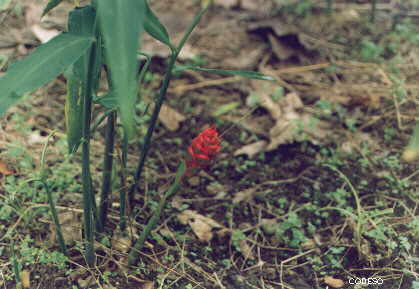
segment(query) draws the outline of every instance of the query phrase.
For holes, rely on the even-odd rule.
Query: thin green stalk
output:
[[[327,10],[327,12],[329,15],[333,13],[332,12],[333,0],[326,0]]]
[[[82,118],[82,175],[84,222],[84,236],[86,248],[86,261],[89,266],[93,266],[95,262],[94,247],[94,220],[95,201],[92,186],[90,167],[90,133],[91,121],[92,99],[92,92],[94,73],[96,69],[96,53],[97,47],[95,43],[93,43],[90,51],[89,60],[88,74],[85,93],[83,94],[82,103],[83,107]]]
[[[12,257],[13,271],[15,276],[15,280],[16,284],[20,284],[21,283],[20,272],[19,265],[16,256],[15,249],[14,240],[12,240],[11,247],[12,253]]]
[[[131,204],[134,198],[135,191],[141,178],[142,173],[147,155],[150,147],[151,142],[151,138],[153,134],[158,118],[162,105],[164,102],[166,97],[166,93],[172,76],[172,71],[175,65],[176,60],[180,52],[193,30],[199,22],[202,17],[207,10],[208,6],[201,10],[195,17],[192,23],[188,28],[180,42],[176,48],[172,53],[164,79],[156,103],[150,122],[150,125],[147,131],[141,150],[141,154],[134,177],[134,184],[130,187],[128,197],[128,203]]]
[[[190,35],[196,26],[200,21],[202,17],[206,12],[207,11],[209,6],[207,6],[198,13],[193,20],[192,24],[189,26],[186,32],[178,45],[176,49],[176,57],[177,57],[184,45],[188,39]]]
[[[83,194],[84,216],[84,235],[86,246],[86,259],[89,266],[93,266],[94,262],[93,228],[92,195],[92,186],[90,170],[90,127],[91,107],[91,103],[89,97],[85,94],[83,102],[83,131],[82,154],[82,174]]]
[[[124,135],[122,146],[122,171],[121,178],[120,201],[120,228],[121,232],[124,232],[126,228],[126,223],[127,217],[126,211],[127,203],[130,204],[127,200],[126,180],[127,155],[128,153],[128,138]],[[147,54],[140,51],[138,53],[146,57],[146,61],[137,77],[137,81],[142,84],[145,74],[148,70],[149,66],[151,63],[151,55]],[[148,106],[147,106],[144,114],[147,112]],[[130,209],[128,206],[128,212]]]
[[[392,19],[392,23],[391,30],[394,31],[395,31],[396,28],[402,18],[402,15],[399,13],[395,13],[394,15],[393,13]]]
[[[146,72],[147,72],[149,67],[151,63],[151,55],[148,54],[140,51],[139,54],[144,56],[146,59],[146,61],[141,70],[138,76],[138,79],[137,79],[139,83],[142,83]]]
[[[128,136],[124,133],[122,145],[122,168],[121,179],[120,200],[120,228],[121,232],[125,231],[126,225],[126,206],[127,202],[126,193],[126,169],[127,165],[128,143]]]
[[[45,157],[50,138],[53,136],[54,132],[52,132],[48,137],[43,149],[41,156],[40,168],[41,172],[41,176],[40,180],[34,180],[41,182],[45,189],[47,194],[48,203],[50,208],[52,218],[55,228],[57,239],[60,247],[60,251],[67,256],[65,241],[62,232],[61,227],[53,198],[51,190],[47,182],[46,178],[45,161]]]
[[[171,57],[165,77],[154,109],[152,115],[149,128],[148,129],[141,149],[141,153],[139,161],[134,177],[134,184],[130,186],[128,197],[129,203],[131,204],[134,198],[135,189],[137,188],[143,169],[145,162],[145,160],[149,150],[151,142],[151,138],[153,134],[161,107],[165,99],[167,89],[169,85],[172,74],[172,70],[174,66],[176,59],[176,54],[171,56]]]
[[[107,214],[110,202],[109,197],[112,187],[112,177],[113,163],[114,143],[115,129],[116,111],[112,111],[108,116],[105,131],[105,147],[103,165],[102,185],[99,209],[99,216],[97,224],[97,228],[99,232],[103,232],[106,224],[107,218]]]
[[[377,0],[370,0],[372,1],[371,6],[371,11],[370,20],[373,24],[375,21],[375,17],[377,9]]]
[[[180,186],[182,176],[184,175],[186,168],[186,164],[182,161],[177,170],[176,177],[171,187],[167,190],[165,194],[160,201],[158,208],[154,212],[152,216],[136,242],[133,249],[131,250],[129,255],[128,260],[129,265],[135,265],[138,259],[138,253],[142,248],[144,244],[146,239],[149,235],[152,230],[156,225],[160,218],[163,210],[167,202],[178,190]]]
[[[54,222],[55,230],[58,242],[60,247],[60,251],[65,255],[68,256],[67,252],[64,238],[62,232],[61,227],[58,216],[53,199],[52,194],[52,193],[48,184],[45,180],[39,180],[43,185],[46,191],[47,195],[48,203],[50,208],[53,221]]]
[[[363,210],[360,199],[358,193],[355,188],[345,174],[342,172],[337,168],[333,166],[329,165],[326,164],[325,167],[327,167],[335,172],[339,174],[339,175],[346,183],[349,187],[351,192],[353,195],[355,201],[357,214],[356,223],[355,237],[355,241],[357,246],[357,249],[360,254],[362,253],[361,246],[361,241],[363,230],[363,223],[367,217],[363,212]]]

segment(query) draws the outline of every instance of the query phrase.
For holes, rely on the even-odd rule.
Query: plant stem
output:
[[[89,64],[86,85],[86,89],[82,99],[83,110],[82,115],[82,179],[83,195],[84,217],[84,234],[86,249],[86,259],[88,266],[92,267],[95,263],[94,246],[94,215],[97,215],[92,211],[96,209],[94,196],[92,186],[90,167],[90,131],[91,121],[92,99],[92,94],[93,80],[96,69],[96,63],[97,59],[96,54],[97,47],[96,43],[93,43],[90,51],[89,60]]]
[[[122,167],[121,178],[120,199],[120,228],[121,232],[125,231],[126,225],[126,206],[127,202],[126,193],[126,169],[127,165],[128,143],[128,136],[124,133],[122,145]]]
[[[145,163],[145,160],[149,150],[151,142],[151,138],[153,134],[162,105],[164,102],[166,97],[166,93],[172,76],[172,71],[175,65],[176,60],[180,52],[193,30],[207,10],[209,6],[201,10],[195,17],[192,23],[188,28],[180,42],[176,48],[172,50],[172,54],[168,66],[156,103],[150,122],[150,125],[144,138],[144,142],[141,149],[141,154],[134,177],[134,184],[130,187],[128,195],[128,203],[131,204],[134,198],[135,191],[141,178],[142,171]]]
[[[371,23],[374,23],[375,21],[375,16],[377,8],[377,0],[370,0],[372,1],[371,6],[371,14],[370,19]]]
[[[326,0],[327,10],[327,12],[329,15],[333,13],[332,12],[333,0]]]
[[[156,225],[160,218],[163,210],[167,202],[178,190],[180,186],[182,176],[184,175],[186,168],[186,164],[182,161],[177,170],[176,177],[171,187],[167,190],[165,194],[160,201],[158,208],[154,212],[152,216],[146,226],[141,233],[129,255],[128,260],[129,265],[134,265],[137,261],[138,257],[138,253],[142,248],[144,244],[146,239],[152,230]]]
[[[127,159],[128,151],[128,137],[124,134],[123,138],[122,147],[122,163],[121,184],[121,188],[119,192],[120,206],[120,232],[124,232],[126,228],[127,213],[126,212],[127,203],[130,203],[127,201],[126,176]],[[138,75],[137,82],[142,83],[146,72],[151,62],[151,56],[144,53],[140,52],[138,53],[146,57],[146,61]],[[128,206],[128,212],[130,209]]]
[[[360,198],[358,193],[355,188],[350,181],[347,176],[336,167],[326,164],[325,167],[327,167],[335,172],[339,174],[339,175],[345,182],[349,187],[353,195],[355,201],[357,213],[357,216],[355,220],[356,222],[356,229],[354,233],[355,241],[357,248],[359,254],[362,254],[361,244],[362,238],[363,229],[363,225],[367,218],[362,207]]]
[[[34,180],[41,182],[45,189],[47,194],[48,204],[49,204],[53,222],[55,226],[55,230],[59,244],[60,250],[63,254],[67,256],[66,246],[62,232],[61,227],[55,205],[53,199],[51,190],[47,182],[46,178],[45,161],[45,157],[48,145],[51,138],[55,132],[51,132],[48,136],[47,140],[42,151],[40,164],[41,174],[40,180]]]
[[[55,230],[60,248],[60,250],[63,254],[67,256],[68,255],[66,249],[65,241],[62,232],[61,227],[58,216],[53,199],[52,194],[52,193],[48,184],[45,180],[41,179],[43,180],[39,180],[43,185],[47,193],[48,204],[49,204],[53,221],[55,226]]]
[[[169,85],[172,74],[172,70],[174,66],[176,59],[176,54],[173,54],[170,59],[170,62],[168,66],[168,69],[164,78],[162,86],[160,90],[158,98],[154,109],[152,115],[149,128],[144,139],[144,144],[142,145],[140,158],[134,177],[134,184],[130,187],[128,195],[128,202],[131,204],[134,198],[135,189],[137,188],[143,169],[145,162],[146,157],[150,147],[151,142],[151,138],[153,134],[161,108],[166,96],[166,92]]]
[[[141,52],[138,53],[143,56],[147,58],[146,59],[145,63],[142,68],[139,74],[137,79],[139,83],[142,83],[144,79],[146,73],[151,63],[151,55]]]
[[[114,149],[115,124],[116,116],[116,111],[112,111],[107,117],[107,121],[105,131],[105,147],[103,165],[102,186],[101,191],[101,195],[99,209],[99,216],[97,224],[97,228],[99,232],[103,232],[106,224],[107,218],[107,214],[109,206],[109,193],[111,192],[112,184],[113,157]]]
[[[392,22],[391,31],[395,31],[396,28],[400,21],[401,18],[402,20],[402,15],[400,13],[397,13],[393,14],[392,18]]]
[[[89,266],[93,266],[94,262],[93,230],[93,223],[92,200],[92,187],[90,171],[90,152],[89,148],[90,128],[91,104],[87,96],[84,96],[83,107],[83,134],[82,157],[82,174],[83,194],[84,216],[84,235],[86,246],[86,259]]]
[[[15,248],[14,240],[13,239],[11,243],[12,259],[13,271],[15,279],[16,284],[20,284],[21,280],[20,275],[19,265],[16,257]]]

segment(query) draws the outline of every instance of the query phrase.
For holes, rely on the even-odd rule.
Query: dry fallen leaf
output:
[[[402,157],[401,157],[403,161],[408,162],[412,162],[418,159],[419,159],[419,150],[414,148],[409,148],[411,149],[407,149],[403,152]]]
[[[190,219],[189,224],[196,235],[200,241],[207,242],[209,242],[212,238],[213,237],[212,228],[209,224],[205,223],[202,219]]]
[[[262,57],[266,54],[266,47],[265,43],[259,42],[252,40],[249,44],[243,46],[238,50],[240,51],[236,56],[231,58],[229,57],[224,60],[226,66],[234,68],[234,69],[253,70]]]
[[[130,239],[124,236],[118,235],[114,235],[111,242],[114,249],[119,252],[124,252],[124,253],[128,252],[131,248],[131,243]]]
[[[278,221],[275,219],[262,218],[260,221],[261,226],[262,224],[262,229],[265,233],[270,235],[274,234],[278,226]]]
[[[171,131],[175,131],[178,130],[180,123],[186,119],[185,116],[184,116],[172,108],[168,106],[163,104],[160,111],[159,118],[165,127]]]
[[[249,159],[253,158],[256,155],[260,152],[263,152],[267,146],[268,144],[268,142],[264,140],[260,140],[260,141],[255,142],[244,146],[238,149],[234,152],[234,156],[240,155],[244,154],[248,156]]]
[[[41,25],[35,24],[31,26],[31,30],[35,36],[41,43],[45,43],[49,41],[51,39],[56,36],[61,32],[55,29],[45,29],[40,26]]]
[[[251,188],[247,189],[246,190],[235,193],[235,195],[232,201],[234,205],[235,204],[236,204],[243,201],[248,202],[252,200],[257,190],[256,186]]]
[[[154,287],[154,282],[150,281],[151,282],[145,282],[145,283],[141,285],[141,289],[153,289]]]
[[[78,285],[82,288],[87,288],[95,282],[94,276],[90,275],[85,279],[81,278],[77,280]]]
[[[214,197],[216,199],[226,195],[224,193],[228,191],[228,188],[225,186],[221,184],[217,183],[213,182],[215,183],[210,183],[210,184],[206,186],[206,189],[207,193]]]
[[[238,5],[238,0],[214,0],[213,4],[221,6],[225,8],[231,8]]]
[[[27,143],[28,145],[43,144],[47,142],[48,136],[42,136],[40,133],[40,131],[36,131],[36,130],[32,132],[27,136]]]
[[[40,23],[43,9],[42,4],[37,2],[38,1],[30,1],[32,2],[28,2],[25,6],[25,14],[24,12],[25,19],[25,23],[27,27]]]
[[[243,9],[252,11],[260,13],[266,16],[273,7],[272,1],[262,0],[241,0],[240,3],[240,7]]]
[[[117,288],[109,284],[104,284],[103,286],[102,284],[102,289],[117,289]]]
[[[278,85],[274,83],[263,83],[252,81],[251,83],[255,93],[260,100],[260,105],[268,110],[275,123],[269,132],[270,141],[265,150],[270,151],[276,149],[279,145],[291,143],[297,141],[308,140],[315,144],[323,143],[329,139],[327,137],[330,130],[330,125],[323,121],[316,119],[311,113],[304,111],[304,105],[297,93],[289,93],[275,102],[271,96],[274,95]]]
[[[177,216],[180,222],[185,225],[187,224],[191,227],[193,231],[200,241],[208,242],[212,239],[213,235],[212,230],[215,228],[220,228],[224,227],[212,219],[199,214],[194,211],[190,210],[186,210]]]
[[[68,211],[66,212],[62,212],[58,214],[59,221],[61,226],[62,233],[66,243],[71,244],[77,241],[81,241],[81,222],[78,217],[77,213],[72,211]],[[56,235],[55,226],[51,222],[50,227],[51,236],[50,234],[50,240],[53,244],[56,240]]]
[[[189,178],[188,177],[187,181],[190,186],[195,187],[199,186],[199,185],[201,181],[200,182],[200,177],[198,176],[194,176]]]
[[[7,164],[1,161],[0,162],[0,174],[2,174],[6,176],[11,175],[13,175],[14,172],[9,168]]]
[[[71,271],[71,272],[68,277],[69,277],[70,280],[75,281],[81,278],[81,276],[86,275],[87,271],[88,272],[86,268],[82,267],[79,268]]]
[[[241,240],[240,240],[238,245],[240,249],[240,251],[245,259],[247,259],[254,260],[255,258],[253,254],[252,250],[248,243],[245,239]]]
[[[30,288],[30,272],[26,270],[22,270],[20,273],[21,283],[23,288]]]
[[[172,199],[171,204],[172,208],[177,209],[179,210],[184,204],[183,198],[177,195],[175,195]]]
[[[305,241],[306,242],[301,243],[301,248],[305,249],[306,250],[314,248],[317,246],[316,241],[313,239],[309,239]]]
[[[406,161],[407,162],[412,162],[418,159],[419,159],[419,123],[418,123],[415,128],[412,136],[410,141],[408,145],[405,149],[402,155],[402,160]]]
[[[343,280],[334,278],[330,276],[326,276],[324,279],[324,282],[329,286],[333,288],[340,288],[344,286],[344,282]]]
[[[286,60],[298,54],[297,50],[287,43],[287,41],[279,39],[272,34],[268,34],[269,44],[270,42],[272,50],[277,58],[281,60]]]
[[[358,132],[352,133],[348,133],[346,134],[346,138],[345,140],[341,142],[340,147],[339,149],[343,152],[348,153],[353,153],[361,149],[364,145],[371,149],[372,152],[378,145],[378,141],[373,138],[371,134],[366,133],[357,131]]]
[[[267,137],[269,136],[269,132],[265,129],[271,125],[271,123],[270,119],[265,116],[267,115],[264,115],[260,116],[255,116],[247,118],[243,120],[240,119],[239,121],[232,119],[230,120],[238,124],[247,130],[248,130],[258,135],[264,136]]]

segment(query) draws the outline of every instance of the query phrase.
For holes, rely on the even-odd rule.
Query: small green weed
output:
[[[240,246],[240,241],[244,240],[246,239],[246,235],[240,230],[237,229],[232,232],[231,241],[233,246],[236,250],[240,252],[241,251]]]
[[[359,45],[358,52],[359,58],[363,61],[370,62],[368,61],[375,62],[381,62],[383,59],[384,48],[381,46],[369,40],[362,40],[360,44]]]
[[[281,240],[287,245],[293,248],[299,248],[300,244],[307,240],[303,226],[303,222],[296,213],[292,212],[288,214],[288,216],[286,220],[278,225],[275,230],[275,236]]]

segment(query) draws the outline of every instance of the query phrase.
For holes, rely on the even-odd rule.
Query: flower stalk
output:
[[[192,23],[188,28],[183,37],[179,43],[177,47],[172,49],[172,52],[168,66],[156,103],[150,122],[150,125],[144,138],[144,142],[141,148],[141,154],[136,171],[134,175],[134,182],[131,186],[128,193],[128,204],[131,204],[134,198],[135,191],[138,186],[144,166],[147,155],[150,147],[151,141],[152,136],[154,131],[161,108],[166,98],[167,89],[168,89],[177,58],[180,52],[193,30],[200,21],[202,17],[208,9],[208,5],[198,13],[195,17]]]
[[[166,192],[160,201],[159,205],[153,214],[146,226],[141,233],[134,245],[134,248],[130,252],[128,259],[129,265],[135,265],[138,259],[138,255],[144,244],[146,239],[149,235],[152,229],[154,229],[160,218],[164,208],[168,200],[175,195],[178,190],[180,186],[182,177],[186,170],[186,165],[182,161],[177,170],[176,177],[172,185]]]

